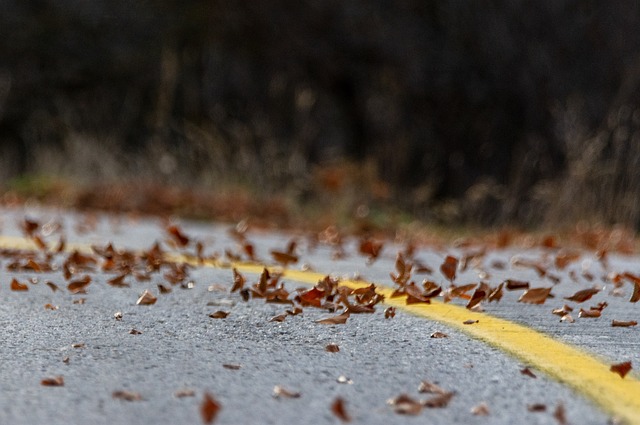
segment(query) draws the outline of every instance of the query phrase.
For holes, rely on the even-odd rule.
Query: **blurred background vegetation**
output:
[[[583,220],[639,226],[640,215],[640,4],[636,1],[490,1],[272,0],[255,2],[142,0],[0,0],[0,176],[4,190],[61,199],[80,205],[157,210],[187,205],[184,210],[200,216],[229,214],[237,209],[289,219],[292,212],[376,218],[376,214],[448,224],[554,226]]]

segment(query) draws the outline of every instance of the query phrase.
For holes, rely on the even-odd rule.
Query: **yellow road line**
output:
[[[630,374],[623,379],[609,370],[610,365],[594,356],[579,349],[563,343],[541,333],[521,325],[483,313],[470,312],[466,308],[433,300],[432,304],[418,304],[406,305],[403,298],[391,298],[392,289],[376,285],[377,291],[385,296],[385,304],[404,310],[415,315],[442,323],[456,329],[514,356],[524,363],[545,373],[556,380],[573,388],[590,399],[604,410],[625,423],[632,425],[640,425],[640,381]],[[257,264],[239,263],[227,263],[209,260],[198,262],[195,258],[177,254],[168,254],[166,260],[216,268],[236,268],[243,273],[259,274],[266,266]],[[291,280],[312,285],[324,278],[325,274],[305,271],[283,270],[284,276]],[[0,236],[0,247],[32,250],[36,248],[32,242],[23,238]],[[362,282],[342,280],[340,284],[354,288],[369,286],[371,282]],[[91,251],[87,245],[68,244],[66,250]],[[466,325],[462,323],[469,319],[478,320],[478,324]],[[270,270],[282,270],[276,268]]]

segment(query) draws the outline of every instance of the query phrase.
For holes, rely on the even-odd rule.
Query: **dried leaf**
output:
[[[524,368],[520,370],[521,375],[522,374],[530,377],[535,379],[538,377],[527,367]]]
[[[445,259],[440,268],[441,273],[445,276],[445,278],[451,282],[455,280],[456,276],[456,272],[458,265],[458,258],[448,255]]]
[[[337,397],[334,401],[331,406],[331,412],[339,419],[343,422],[350,422],[352,417],[347,413],[343,399],[341,397]]]
[[[532,288],[527,290],[522,294],[518,300],[518,302],[533,304],[543,304],[549,296],[552,288]]]
[[[82,276],[82,278],[72,281],[67,285],[67,289],[73,294],[86,293],[86,287],[90,284],[92,279],[89,275]]]
[[[596,309],[592,309],[586,310],[581,308],[579,312],[579,313],[578,317],[583,318],[596,318],[601,317],[601,310]]]
[[[634,287],[632,295],[629,301],[633,303],[635,303],[640,300],[640,282],[633,282],[634,286]]]
[[[175,397],[180,398],[187,397],[191,397],[195,396],[195,391],[191,389],[183,389],[176,391],[174,394]]]
[[[445,408],[449,403],[455,394],[455,392],[444,392],[429,399],[427,399],[421,402],[422,406],[426,408]]]
[[[47,280],[46,285],[50,287],[53,292],[55,292],[60,288],[57,285],[50,281],[48,281]]]
[[[505,285],[506,289],[511,291],[514,290],[528,289],[529,287],[529,282],[510,279],[508,279],[503,282]]]
[[[421,403],[415,400],[406,394],[401,394],[395,398],[388,400],[388,404],[392,405],[395,412],[399,414],[412,415],[418,415],[421,411],[423,407]]]
[[[131,329],[129,332],[129,334],[134,335],[138,335],[142,334],[142,332],[136,329]]]
[[[575,322],[575,320],[570,314],[566,314],[561,317],[560,322],[564,322],[573,323]]]
[[[580,303],[589,300],[593,295],[598,294],[599,290],[594,288],[591,288],[587,289],[581,290],[569,297],[565,297],[566,300],[572,301]]]
[[[113,391],[112,396],[114,399],[118,399],[126,401],[139,401],[143,400],[143,399],[140,393],[131,391],[123,390]]]
[[[210,318],[219,319],[223,319],[227,317],[231,313],[220,310],[219,310],[215,312],[210,314],[209,315]]]
[[[64,380],[63,376],[57,376],[55,377],[51,377],[45,378],[41,381],[41,385],[46,386],[64,386]]]
[[[183,233],[180,228],[176,225],[170,225],[165,228],[167,232],[171,237],[180,247],[184,247],[189,244],[190,238]]]
[[[231,292],[242,290],[246,281],[245,277],[241,274],[240,274],[236,268],[233,268],[233,285],[231,289]]]
[[[479,323],[479,320],[474,320],[470,319],[465,321],[464,320],[463,324],[468,325]]]
[[[223,364],[222,366],[227,369],[232,370],[237,370],[241,369],[241,365],[237,364]]]
[[[221,404],[214,399],[210,394],[205,392],[203,400],[200,406],[200,411],[202,420],[206,424],[210,424],[214,422],[218,413],[221,409]]]
[[[636,321],[622,321],[614,320],[613,319],[611,327],[630,327],[635,326],[639,323]]]
[[[115,313],[114,314],[114,318],[119,321],[120,319],[121,321],[123,317],[123,313],[119,311]]]
[[[553,417],[555,418],[559,425],[568,425],[568,420],[567,422],[566,415],[564,405],[561,401],[554,411]]]
[[[272,317],[269,319],[269,321],[274,322],[284,322],[286,318],[288,315],[287,313],[283,313]]]
[[[530,412],[545,412],[547,408],[548,407],[544,404],[540,403],[533,403],[535,404],[531,404],[527,405],[527,410]]]
[[[496,302],[500,301],[503,295],[503,289],[504,283],[500,283],[497,287],[491,290],[488,296],[488,302],[491,302],[496,301]]]
[[[53,304],[48,303],[44,305],[45,310],[46,309],[51,310],[53,311],[58,310],[58,306],[53,305]]]
[[[384,315],[385,319],[389,319],[395,317],[396,311],[394,307],[387,307],[384,311]]]
[[[448,335],[442,332],[436,331],[430,335],[430,338],[447,338],[448,336]]]
[[[359,249],[359,253],[365,256],[367,256],[369,261],[372,262],[378,258],[381,252],[383,247],[383,243],[379,241],[372,239],[365,239],[360,242]]]
[[[297,263],[299,259],[298,256],[291,253],[283,252],[275,250],[271,250],[270,253],[274,261],[279,264],[286,268],[289,264],[293,264]]]
[[[167,294],[171,292],[172,290],[171,288],[161,284],[157,284],[158,289],[160,294]]]
[[[488,406],[486,403],[482,402],[471,409],[471,413],[474,415],[479,416],[486,416],[490,414]]]
[[[156,303],[157,299],[152,293],[147,290],[145,290],[136,302],[137,305],[152,305]]]
[[[490,288],[486,283],[482,282],[477,287],[471,297],[466,306],[467,309],[472,309],[477,306],[478,306],[480,302],[484,300],[488,295]]]
[[[303,309],[299,307],[295,307],[295,308],[291,310],[289,309],[285,310],[288,315],[295,316],[303,313]]]
[[[84,348],[86,347],[85,343],[75,343],[70,345],[72,346],[70,347],[78,349]]]
[[[334,343],[331,343],[325,346],[325,351],[333,353],[339,352],[340,350],[340,349],[338,345]]]
[[[340,324],[345,324],[350,315],[351,314],[347,311],[339,315],[319,320],[316,321],[316,323],[333,325]]]
[[[276,385],[273,390],[273,397],[278,398],[299,398],[302,394],[299,392],[290,391],[279,385]]]
[[[562,308],[552,310],[552,314],[560,316],[564,316],[574,310],[573,309],[573,308],[565,304],[564,304]]]
[[[581,256],[579,252],[559,252],[555,259],[555,264],[556,268],[562,270],[572,263],[580,259]]]
[[[420,384],[418,388],[418,392],[423,393],[441,394],[445,394],[448,392],[447,391],[435,384],[425,380],[423,380]]]
[[[611,365],[610,370],[615,373],[619,374],[621,378],[624,378],[632,369],[632,365],[631,361],[628,361],[620,363]]]
[[[27,284],[20,283],[17,279],[13,278],[11,282],[11,290],[14,291],[28,291],[29,289],[27,285]]]
[[[127,276],[127,274],[122,274],[120,275],[108,280],[107,281],[108,284],[115,287],[129,287],[128,283],[124,282],[124,280]]]

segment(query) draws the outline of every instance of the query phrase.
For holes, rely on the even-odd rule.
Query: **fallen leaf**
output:
[[[503,289],[504,283],[500,283],[497,287],[491,290],[488,296],[488,302],[492,302],[494,301],[499,302],[503,295]]]
[[[28,291],[29,289],[27,285],[27,284],[20,283],[17,279],[13,278],[11,282],[11,290],[16,291]]]
[[[70,345],[72,346],[70,347],[78,349],[84,348],[86,347],[85,343],[75,343]]]
[[[143,399],[140,393],[124,390],[113,391],[112,396],[113,398],[128,401],[140,401]]]
[[[592,309],[586,310],[581,308],[579,312],[579,313],[578,317],[583,318],[597,318],[601,316],[601,311],[596,309]]]
[[[562,308],[560,308],[552,310],[552,314],[557,315],[562,317],[563,316],[573,311],[573,308],[565,304],[564,304]]]
[[[482,282],[477,287],[471,297],[466,306],[467,309],[472,309],[480,304],[479,303],[487,297],[491,289],[486,283]]]
[[[421,403],[415,400],[406,394],[401,394],[393,399],[389,399],[387,403],[393,406],[395,412],[399,414],[412,415],[418,415],[421,411],[423,407]]]
[[[339,315],[319,320],[316,321],[316,323],[333,325],[340,324],[345,324],[350,315],[351,314],[347,311]]]
[[[628,327],[635,326],[639,323],[636,321],[623,321],[613,320],[611,326],[614,327]]]
[[[136,302],[137,305],[152,305],[156,303],[157,299],[152,293],[147,290],[145,290]]]
[[[568,300],[580,303],[589,300],[593,295],[598,294],[599,290],[594,288],[591,288],[587,289],[581,290],[569,297],[565,297],[566,300]]]
[[[395,317],[396,311],[394,307],[387,307],[384,311],[384,315],[385,319],[389,319]]]
[[[180,398],[187,397],[191,397],[195,396],[195,391],[191,389],[183,389],[176,391],[174,394],[175,397]]]
[[[45,310],[46,309],[51,310],[53,311],[58,310],[58,306],[53,305],[53,304],[48,303],[44,305]]]
[[[158,289],[160,294],[167,294],[171,292],[172,290],[171,288],[161,284],[157,284]]]
[[[435,384],[425,380],[423,380],[420,384],[418,388],[418,392],[421,393],[446,394],[448,392],[447,391]]]
[[[53,292],[56,292],[59,288],[58,286],[50,281],[48,281],[47,280],[46,285],[50,287]]]
[[[518,302],[533,304],[543,304],[549,296],[552,288],[532,288],[527,290],[522,294],[518,300]]]
[[[274,322],[284,322],[286,318],[288,315],[287,313],[283,313],[272,317],[269,319],[269,321]]]
[[[325,351],[333,353],[339,352],[340,350],[339,346],[336,344],[332,343],[325,346]]]
[[[67,286],[67,289],[73,294],[78,294],[86,292],[86,287],[90,284],[92,279],[89,275],[86,275],[81,278],[76,280],[71,281]]]
[[[232,370],[239,370],[241,367],[241,365],[237,364],[223,364],[222,366],[227,369]]]
[[[610,370],[612,372],[619,374],[621,378],[624,378],[628,373],[628,372],[632,370],[632,365],[631,361],[628,361],[620,363],[611,365]]]
[[[129,334],[135,335],[139,335],[143,333],[142,332],[138,330],[134,329],[131,329],[129,332]]]
[[[369,261],[372,262],[378,258],[381,252],[383,247],[383,243],[372,239],[365,239],[360,242],[359,247],[359,253],[363,255],[367,256]]]
[[[202,419],[205,424],[209,424],[213,423],[217,415],[221,409],[221,404],[214,399],[210,394],[205,392],[203,400],[200,406],[200,411]]]
[[[279,385],[276,385],[273,390],[273,397],[278,398],[297,398],[301,397],[301,393],[299,392],[290,391]]]
[[[556,407],[554,411],[553,417],[555,418],[559,425],[568,425],[568,420],[567,422],[566,415],[564,405],[561,401]]]
[[[119,312],[114,313],[114,318],[119,321],[120,319],[121,321],[123,317],[123,313],[118,311]]]
[[[64,380],[63,376],[57,376],[55,377],[51,377],[45,378],[41,381],[41,385],[46,386],[64,386]]]
[[[560,320],[562,322],[574,323],[575,321],[571,315],[570,314],[566,314],[562,316]]]
[[[170,225],[166,227],[167,233],[171,236],[174,241],[181,247],[185,247],[190,242],[190,238],[183,233],[180,228],[176,225]]]
[[[540,403],[534,403],[536,404],[531,404],[527,405],[527,410],[530,412],[545,412],[547,408],[548,407],[544,404]]]
[[[440,268],[441,273],[445,276],[445,278],[451,282],[456,279],[456,272],[458,265],[458,258],[448,255],[445,259]]]
[[[421,402],[422,406],[426,408],[445,408],[449,403],[455,394],[455,392],[445,392],[429,399],[427,399]]]
[[[303,313],[303,309],[299,307],[295,307],[295,308],[291,310],[287,309],[286,312],[288,315],[295,316]]]
[[[233,268],[233,285],[231,289],[231,292],[242,290],[246,281],[245,277],[235,268]]]
[[[331,406],[331,412],[339,419],[343,422],[350,422],[352,417],[347,413],[344,400],[340,397],[337,397],[334,401]]]
[[[538,377],[527,367],[526,367],[520,370],[521,375],[522,374],[530,377],[534,379]]]
[[[490,414],[488,406],[485,402],[483,402],[471,408],[471,412],[473,415],[480,416],[486,416]]]
[[[442,332],[438,331],[434,332],[430,335],[430,338],[447,338],[448,336],[448,335]]]
[[[640,282],[635,282],[634,280],[633,285],[634,283],[634,289],[631,297],[629,301],[633,303],[636,303],[639,299],[640,301]]]
[[[210,314],[209,315],[210,318],[219,319],[223,319],[227,317],[231,313],[220,310]]]
[[[465,321],[464,320],[463,324],[468,325],[479,323],[479,320],[474,320],[470,319]]]
[[[273,250],[270,253],[274,261],[279,264],[286,268],[289,264],[293,264],[297,263],[299,259],[297,255],[290,253]]]
[[[73,304],[75,304],[82,305],[86,303],[86,298],[79,298],[74,300],[73,299]]]
[[[580,259],[581,256],[579,252],[569,252],[566,251],[558,253],[555,259],[555,264],[556,268],[562,270],[572,263]]]
[[[515,290],[528,289],[529,287],[529,282],[510,279],[508,279],[503,282],[505,285],[506,289],[511,291]]]
[[[129,287],[128,283],[124,282],[125,277],[126,278],[127,274],[122,274],[111,279],[107,280],[107,283],[112,286],[117,287]]]

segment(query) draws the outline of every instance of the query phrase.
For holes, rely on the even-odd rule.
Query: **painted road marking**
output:
[[[463,307],[432,300],[432,304],[418,304],[406,305],[403,298],[390,298],[393,289],[376,285],[377,291],[385,296],[384,303],[418,316],[442,323],[456,329],[514,356],[522,362],[543,372],[554,379],[572,388],[590,399],[604,410],[625,423],[632,425],[640,425],[640,381],[629,374],[623,379],[610,371],[606,361],[519,324],[484,313],[472,312]],[[282,271],[284,277],[297,282],[314,285],[327,274],[305,271],[285,270],[260,264],[232,263],[208,260],[200,261],[195,258],[179,254],[167,254],[167,261],[188,263],[197,266],[227,269],[235,267],[241,273],[260,274],[265,267],[273,271]],[[35,250],[36,246],[29,240],[22,238],[0,236],[0,248]],[[353,288],[369,287],[370,282],[341,280],[341,284]],[[71,251],[75,249],[86,252],[92,252],[88,245],[68,244],[66,250]],[[479,320],[477,324],[466,325],[462,323],[469,319]]]

